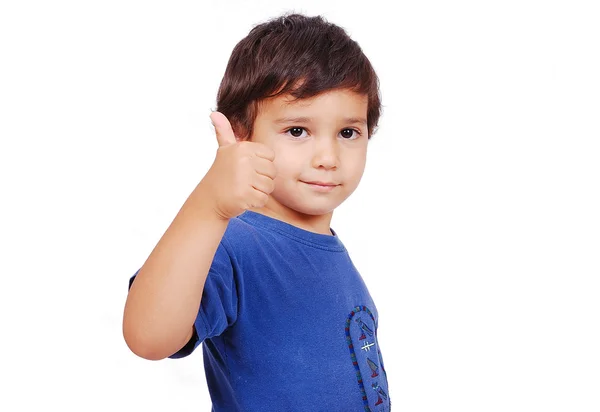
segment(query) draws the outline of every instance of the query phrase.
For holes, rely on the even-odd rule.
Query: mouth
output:
[[[301,182],[318,191],[325,192],[331,191],[332,190],[338,186],[339,186],[339,184],[331,182],[309,181],[301,181]]]
[[[301,181],[304,183],[321,186],[338,186],[338,184],[336,183],[330,182],[312,181]]]

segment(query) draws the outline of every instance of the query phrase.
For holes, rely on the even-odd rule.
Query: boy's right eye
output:
[[[305,129],[301,127],[292,127],[286,131],[286,133],[290,133],[293,138],[300,138],[302,137],[302,133]]]

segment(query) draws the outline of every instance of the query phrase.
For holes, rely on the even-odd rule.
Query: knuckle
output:
[[[249,186],[246,191],[245,194],[245,198],[248,199],[253,199],[255,196],[256,189],[252,186]]]
[[[258,200],[259,200],[261,206],[265,205],[266,204],[268,199],[268,195],[262,192],[260,192],[258,196]]]
[[[245,153],[246,153],[250,152],[252,147],[252,143],[244,140],[238,142],[238,148]]]

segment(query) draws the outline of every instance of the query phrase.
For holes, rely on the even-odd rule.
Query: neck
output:
[[[328,235],[332,235],[330,227],[333,211],[322,215],[310,215],[304,214],[284,206],[277,202],[271,197],[265,206],[258,208],[250,208],[249,210],[284,222],[308,231],[320,234]]]

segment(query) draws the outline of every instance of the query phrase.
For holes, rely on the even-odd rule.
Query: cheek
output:
[[[292,177],[298,177],[302,169],[302,163],[300,154],[295,155],[287,153],[277,153],[276,151],[276,156],[274,162],[277,172],[277,177],[283,177],[287,178]]]
[[[347,158],[345,163],[346,169],[348,171],[348,175],[354,178],[360,178],[364,171],[366,164],[366,153],[362,151],[355,153],[351,153]]]
[[[351,167],[347,167],[344,174],[344,178],[346,185],[346,190],[353,192],[358,186],[362,178],[364,171],[364,162],[355,162]],[[350,166],[349,164],[346,166]]]

